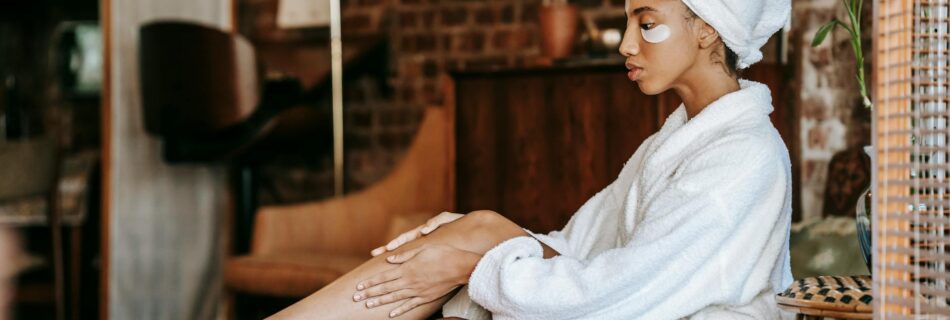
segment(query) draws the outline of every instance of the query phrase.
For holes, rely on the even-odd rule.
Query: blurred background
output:
[[[341,118],[334,122],[330,0],[0,0],[0,319],[166,319],[261,318],[312,292],[367,258],[370,249],[441,210],[495,209],[536,232],[559,229],[584,201],[612,181],[628,157],[680,102],[672,93],[646,97],[627,78],[617,47],[626,26],[622,0],[553,1],[549,0],[339,0]],[[838,29],[819,47],[810,46],[817,28],[841,12],[839,0],[793,1],[793,21],[764,47],[765,59],[743,75],[771,86],[776,111],[771,115],[792,155],[794,182],[793,268],[796,276],[867,273],[854,232],[855,202],[870,182],[869,161],[860,148],[870,144],[870,115],[860,104],[848,34]],[[334,151],[334,129],[342,130],[343,154]],[[342,158],[340,176],[335,172],[334,156]]]

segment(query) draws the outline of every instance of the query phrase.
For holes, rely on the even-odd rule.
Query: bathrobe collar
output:
[[[739,79],[740,90],[724,95],[706,107],[697,115],[688,121],[685,107],[682,103],[669,117],[649,145],[641,167],[642,171],[638,187],[642,199],[638,205],[641,210],[648,204],[658,190],[663,190],[668,184],[660,179],[673,176],[680,165],[699,149],[720,137],[725,129],[755,121],[770,121],[768,116],[773,110],[770,91],[766,85],[757,82]],[[642,219],[643,214],[637,214],[637,220]]]
[[[661,161],[678,154],[689,145],[696,145],[696,141],[714,139],[717,137],[706,135],[748,121],[767,119],[768,115],[773,111],[770,91],[766,85],[757,82],[739,79],[740,90],[725,95],[714,101],[693,118],[688,120],[685,105],[681,104],[667,119],[659,133],[661,137],[657,139],[659,143],[651,154],[654,161]]]

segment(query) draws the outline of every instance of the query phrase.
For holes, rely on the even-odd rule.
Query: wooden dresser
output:
[[[641,143],[660,128],[666,118],[681,103],[673,92],[652,96],[643,95],[635,83],[628,81],[622,62],[500,70],[457,72],[452,74],[448,86],[447,103],[455,108],[456,190],[456,209],[461,212],[488,208],[501,213],[520,225],[536,232],[546,232],[562,228],[577,209],[587,200],[615,179],[625,163]],[[780,72],[776,66],[763,65],[746,72],[749,77],[770,84],[774,96],[781,91]],[[780,119],[783,136],[790,137],[791,123],[783,104],[777,103],[773,119]]]

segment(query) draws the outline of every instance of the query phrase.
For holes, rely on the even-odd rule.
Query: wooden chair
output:
[[[450,151],[453,134],[446,111],[439,108],[428,108],[412,144],[405,156],[387,177],[367,189],[343,197],[317,202],[292,205],[263,207],[258,210],[254,224],[249,255],[228,258],[225,264],[225,284],[230,293],[248,294],[281,297],[303,297],[319,289],[370,258],[370,251],[399,234],[423,223],[429,218],[443,211],[452,209],[454,190],[450,175],[453,155]]]

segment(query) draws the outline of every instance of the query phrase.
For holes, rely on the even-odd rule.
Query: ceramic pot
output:
[[[555,4],[541,7],[539,15],[541,38],[541,50],[543,55],[555,59],[568,57],[571,53],[577,33],[578,7],[568,4]]]

